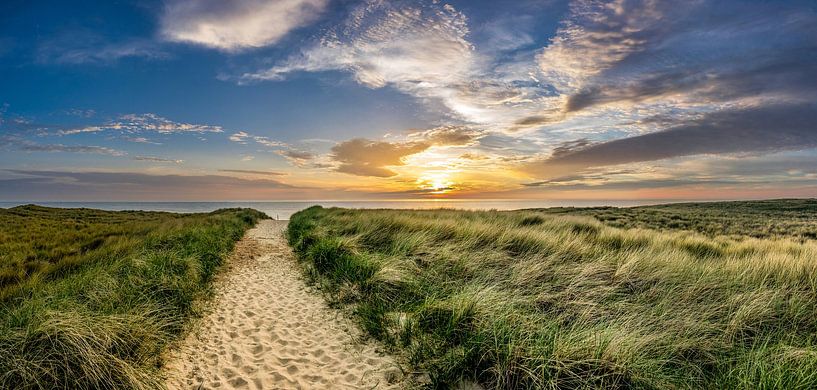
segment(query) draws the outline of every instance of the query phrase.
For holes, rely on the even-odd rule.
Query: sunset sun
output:
[[[431,171],[423,174],[418,178],[417,183],[418,187],[429,194],[436,195],[442,195],[450,193],[456,190],[455,182],[451,179],[452,173],[448,171]]]

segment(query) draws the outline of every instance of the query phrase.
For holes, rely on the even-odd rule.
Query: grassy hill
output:
[[[817,243],[799,238],[759,239],[747,236],[789,236],[790,232],[772,228],[778,225],[811,227],[810,200],[789,213],[789,201],[780,203],[742,204],[671,205],[631,210],[603,209],[607,224],[585,216],[562,215],[565,210],[500,212],[361,210],[311,208],[293,215],[288,232],[290,241],[312,278],[335,304],[352,308],[364,329],[406,355],[413,365],[430,373],[434,386],[446,388],[462,380],[475,380],[491,388],[786,388],[817,388]],[[666,230],[612,228],[614,214],[620,226],[672,227]],[[725,227],[735,237],[716,237],[717,229],[699,220]],[[786,215],[785,220],[760,220],[758,216]],[[669,226],[675,215],[690,225]],[[671,230],[679,228],[701,230],[711,235]],[[573,213],[592,215],[596,211],[568,210]]]
[[[75,388],[80,389],[116,388],[156,388],[161,386],[156,374],[159,353],[166,344],[180,333],[185,322],[193,313],[192,302],[207,292],[214,272],[239,238],[264,215],[250,209],[226,209],[207,214],[180,214],[149,212],[114,212],[86,209],[57,209],[34,206],[22,206],[9,209],[0,209],[0,388],[29,389]]]

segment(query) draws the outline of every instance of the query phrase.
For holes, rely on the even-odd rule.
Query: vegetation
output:
[[[265,215],[250,209],[226,209],[207,214],[178,214],[151,212],[113,212],[85,209],[54,209],[35,206],[22,206],[0,211],[0,388],[29,389],[73,388],[80,389],[115,388],[154,388],[162,386],[157,377],[158,356],[163,347],[181,332],[184,321],[194,313],[192,302],[207,292],[215,270],[243,233]]]
[[[745,201],[669,204],[626,208],[606,207],[574,208],[569,207],[542,209],[538,211],[550,214],[562,214],[591,216],[611,226],[623,228],[639,228],[685,230],[695,231],[711,236],[725,235],[764,238],[787,237],[802,239],[817,239],[817,199],[791,199],[783,200]]]
[[[288,230],[289,240],[309,273],[336,305],[349,305],[366,331],[406,354],[412,364],[430,374],[434,386],[444,388],[463,380],[474,380],[491,388],[769,388],[804,389],[817,388],[817,243],[809,240],[708,237],[697,233],[613,228],[588,217],[564,216],[532,211],[501,212],[358,210],[313,207],[293,215]]]

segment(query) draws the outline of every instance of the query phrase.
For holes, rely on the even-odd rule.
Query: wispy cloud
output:
[[[220,126],[201,124],[193,124],[173,121],[155,114],[149,113],[144,114],[131,114],[123,115],[114,120],[102,124],[82,127],[64,130],[60,130],[57,134],[64,135],[70,135],[84,133],[92,133],[106,131],[116,131],[124,133],[136,134],[146,132],[152,132],[162,134],[187,133],[222,133],[224,129]]]
[[[251,140],[258,144],[268,148],[277,149],[273,151],[280,156],[284,157],[291,165],[302,168],[315,167],[312,160],[316,158],[315,154],[309,151],[302,150],[290,144],[272,139],[268,137],[255,135],[241,131],[231,135],[229,138],[230,141],[245,145]],[[241,161],[250,161],[255,157],[247,156]]]
[[[81,145],[49,144],[38,143],[15,136],[0,136],[0,148],[30,152],[64,152],[75,153],[96,154],[114,156],[124,156],[128,154],[123,151],[107,147],[90,145]]]
[[[320,166],[315,164],[316,155],[311,152],[295,149],[289,146],[285,149],[275,151],[276,154],[283,157],[292,165],[301,168],[315,168]]]
[[[63,114],[71,116],[79,117],[84,118],[89,118],[93,117],[97,114],[96,110],[90,109],[69,109],[67,110],[62,110]]]
[[[123,136],[122,139],[129,142],[138,143],[157,145],[161,145],[163,143],[156,142],[149,139],[145,137],[139,137]]]
[[[418,140],[439,146],[466,146],[474,144],[484,133],[467,126],[455,125],[447,125],[425,130],[411,132],[408,136],[409,139]]]
[[[251,48],[256,48],[275,44],[292,30],[315,21],[327,4],[329,0],[239,0],[235,1],[207,0],[172,0],[167,2],[161,18],[161,34],[164,39],[171,41],[189,43],[230,52]]]
[[[36,59],[39,63],[50,64],[84,64],[107,65],[125,58],[164,59],[171,57],[168,53],[160,48],[156,42],[146,39],[134,38],[117,42],[111,42],[94,32],[86,30],[67,30],[43,41],[36,49]]]
[[[138,161],[142,161],[160,163],[165,163],[182,164],[185,160],[177,159],[171,159],[158,157],[148,156],[135,156],[131,159]]]
[[[358,83],[371,88],[392,87],[428,102],[430,107],[444,107],[444,113],[469,122],[501,126],[540,109],[538,102],[546,92],[530,74],[537,71],[532,52],[528,63],[519,62],[496,64],[493,59],[479,52],[469,40],[468,18],[452,6],[447,4],[373,0],[366,2],[354,9],[344,23],[326,33],[317,44],[268,69],[245,74],[239,79],[243,82],[262,80],[281,80],[291,73],[301,71],[314,72],[332,70],[342,70],[350,73]]]

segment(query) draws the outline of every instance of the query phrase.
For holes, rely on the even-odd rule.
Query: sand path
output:
[[[396,388],[401,372],[393,359],[380,353],[376,343],[361,343],[362,332],[339,312],[328,307],[322,297],[311,291],[302,279],[294,257],[283,236],[286,221],[261,221],[242,239],[216,283],[216,296],[211,308],[176,350],[171,352],[165,366],[168,388],[173,389],[226,388],[285,389]]]

